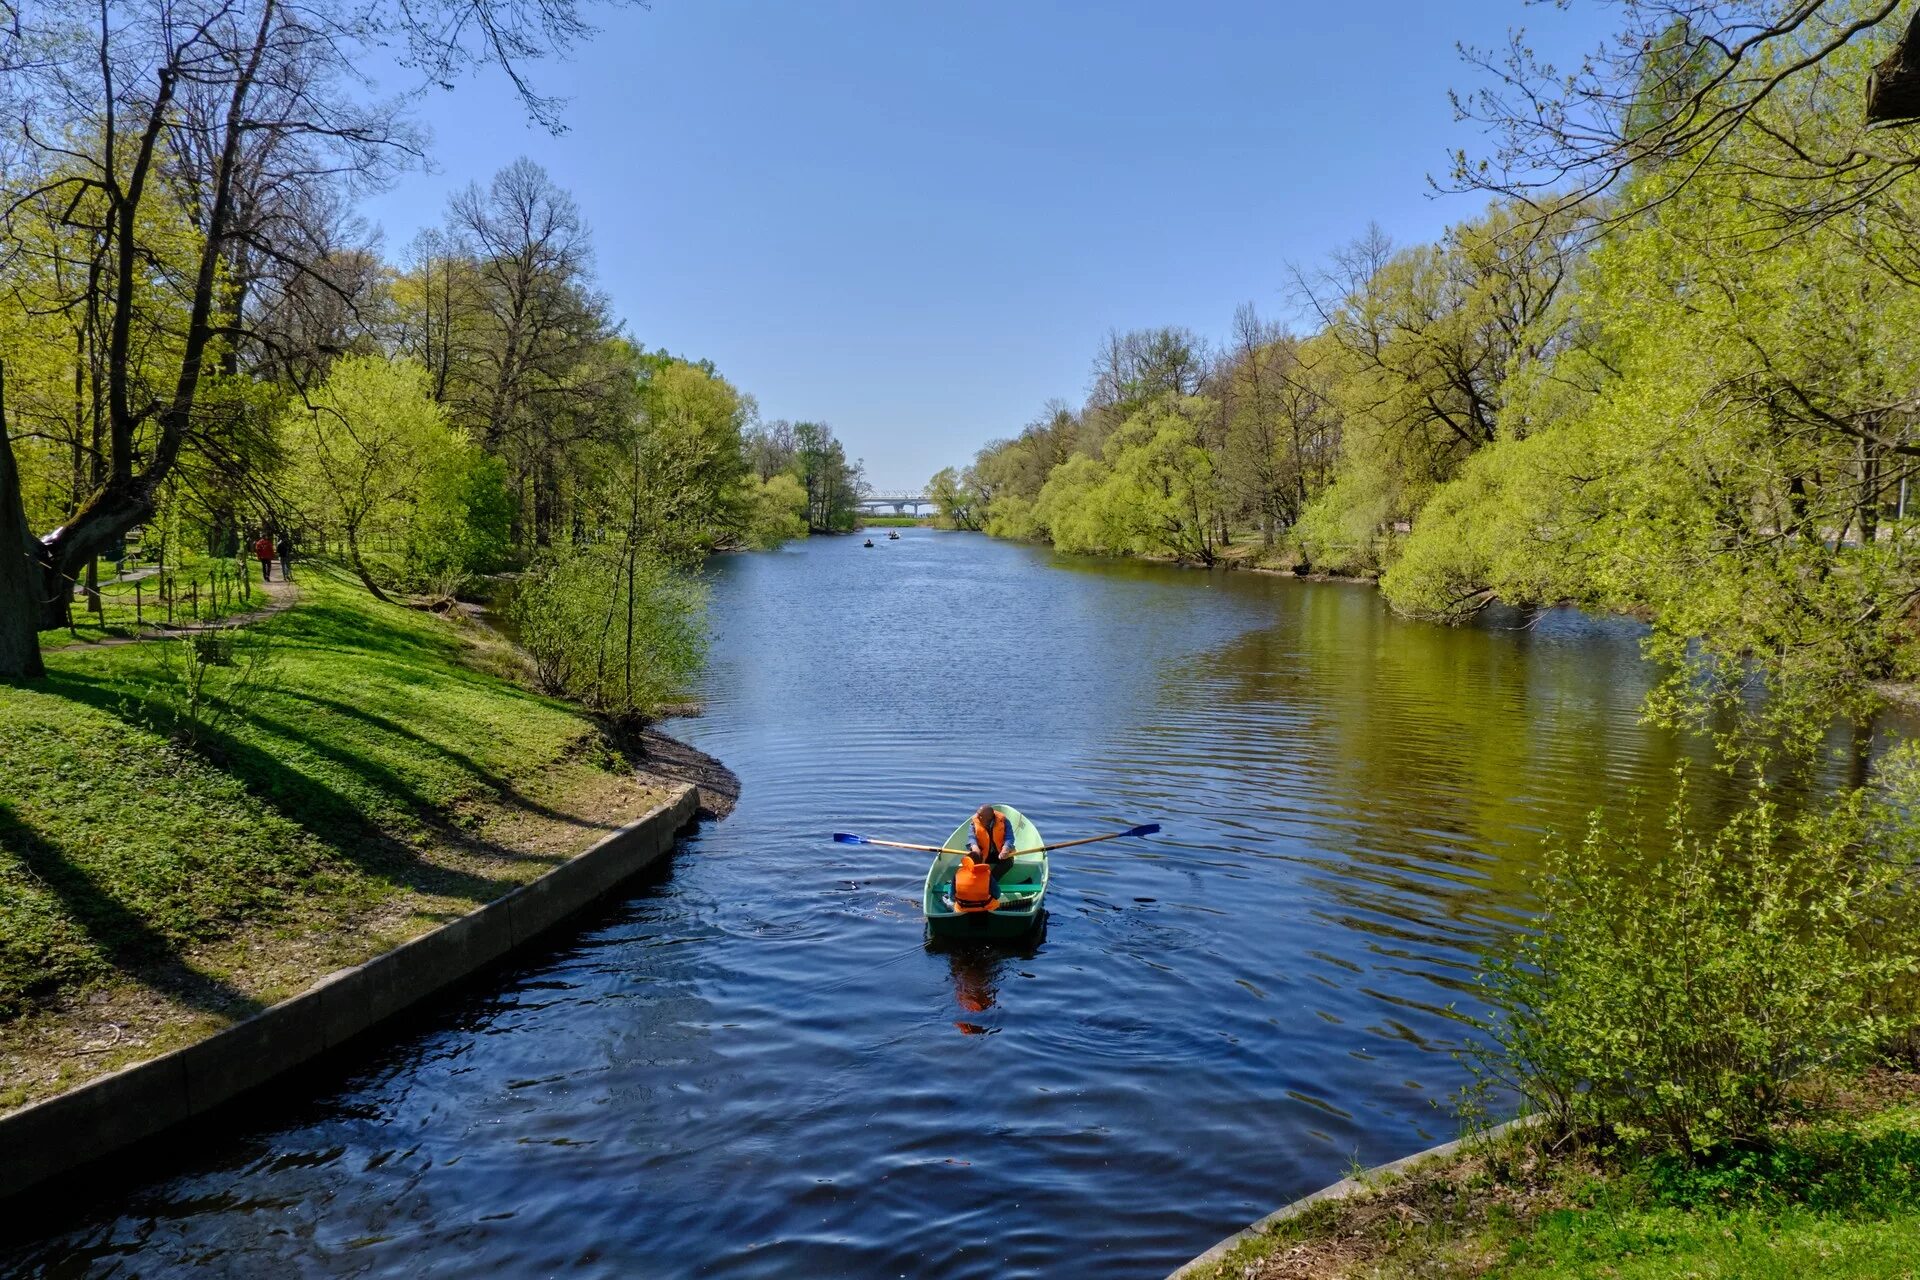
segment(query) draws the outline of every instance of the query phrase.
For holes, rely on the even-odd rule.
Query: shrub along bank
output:
[[[1484,1277],[1742,1280],[1883,1280],[1920,1275],[1920,1077],[1876,1071],[1859,1090],[1813,1119],[1788,1120],[1769,1131],[1764,1149],[1728,1150],[1703,1163],[1668,1157],[1626,1164],[1588,1148],[1567,1149],[1539,1130],[1497,1139],[1381,1182],[1355,1197],[1318,1204],[1183,1280],[1319,1280],[1323,1277]]]
[[[48,652],[45,680],[0,687],[0,1108],[202,1035],[528,881],[658,801],[664,786],[634,775],[634,758],[578,709],[515,685],[519,656],[485,630],[375,600],[351,579],[312,568],[300,575],[301,604],[242,632],[196,642],[176,640]]]
[[[1888,1069],[1887,1061],[1913,1062],[1920,937],[1911,887],[1916,855],[1914,752],[1904,748],[1883,765],[1876,790],[1849,792],[1826,811],[1788,825],[1761,793],[1727,820],[1709,823],[1688,806],[1685,787],[1662,828],[1595,820],[1584,842],[1550,848],[1536,881],[1539,919],[1488,957],[1484,985],[1493,1005],[1473,1059],[1481,1080],[1467,1110],[1510,1106],[1514,1094],[1541,1123],[1519,1135],[1492,1140],[1352,1201],[1321,1206],[1244,1245],[1213,1274],[1243,1280],[1329,1276],[1920,1276],[1920,1077]]]

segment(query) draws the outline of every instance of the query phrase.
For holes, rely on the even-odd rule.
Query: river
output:
[[[670,728],[736,769],[744,790],[734,815],[693,835],[625,900],[251,1112],[238,1134],[185,1142],[145,1182],[109,1188],[0,1258],[0,1272],[45,1275],[760,1277],[1155,1277],[1247,1221],[1348,1171],[1450,1138],[1478,951],[1525,912],[1524,877],[1544,838],[1641,788],[1657,806],[1688,746],[1637,721],[1648,678],[1634,624],[1561,612],[1450,629],[1395,620],[1369,587],[1058,558],[1038,549],[915,528],[898,540],[819,539],[715,562],[706,714]],[[1045,935],[1022,949],[938,951],[926,945],[917,902],[923,856],[829,842],[836,829],[934,844],[985,798],[1014,803],[1054,840],[1155,820],[1163,834],[1056,854]]]

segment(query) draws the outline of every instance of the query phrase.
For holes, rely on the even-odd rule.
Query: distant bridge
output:
[[[938,503],[926,494],[909,492],[868,492],[855,503],[857,509],[868,514],[878,514],[883,508],[891,508],[895,514],[905,514],[910,507],[916,517],[921,516],[923,507],[938,510]]]

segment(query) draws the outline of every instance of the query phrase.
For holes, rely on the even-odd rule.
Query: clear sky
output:
[[[602,33],[569,61],[536,68],[539,88],[568,97],[563,137],[535,128],[497,75],[425,99],[435,172],[409,175],[362,206],[396,255],[419,227],[440,221],[448,193],[526,153],[575,195],[594,231],[599,281],[635,340],[706,359],[759,402],[763,416],[829,421],[878,488],[909,487],[1030,420],[1048,397],[1083,398],[1096,345],[1106,330],[1178,323],[1217,339],[1242,300],[1285,319],[1288,262],[1311,264],[1377,219],[1398,241],[1423,240],[1478,208],[1472,199],[1431,197],[1425,178],[1476,136],[1453,120],[1445,91],[1476,83],[1454,44],[1501,44],[1510,25],[1527,24],[1542,51],[1565,57],[1594,47],[1605,32],[1592,13],[1504,0],[1281,0],[906,2],[902,0],[654,0],[649,9],[600,9]]]

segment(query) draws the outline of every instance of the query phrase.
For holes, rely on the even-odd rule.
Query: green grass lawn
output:
[[[1920,1077],[1881,1073],[1899,1099],[1879,1103],[1782,1129],[1772,1150],[1731,1156],[1704,1170],[1658,1160],[1620,1168],[1587,1155],[1547,1152],[1534,1137],[1506,1138],[1386,1182],[1356,1198],[1322,1204],[1241,1247],[1208,1273],[1208,1280],[1274,1280],[1310,1277],[1503,1277],[1515,1280],[1670,1280],[1878,1280],[1920,1276]]]
[[[225,698],[232,713],[199,724],[183,710],[180,639],[98,649],[49,649],[44,681],[0,685],[0,1024],[43,1009],[101,981],[129,975],[166,986],[188,1001],[247,1004],[192,959],[196,946],[282,919],[347,910],[407,889],[468,903],[492,899],[515,881],[422,861],[417,851],[459,829],[463,804],[484,800],[539,813],[544,802],[524,792],[524,783],[595,741],[593,726],[581,713],[474,668],[462,629],[440,618],[376,602],[356,583],[309,566],[299,577],[300,606],[246,629],[235,666],[209,668],[215,707]],[[230,684],[257,654],[255,695],[234,694]]]

